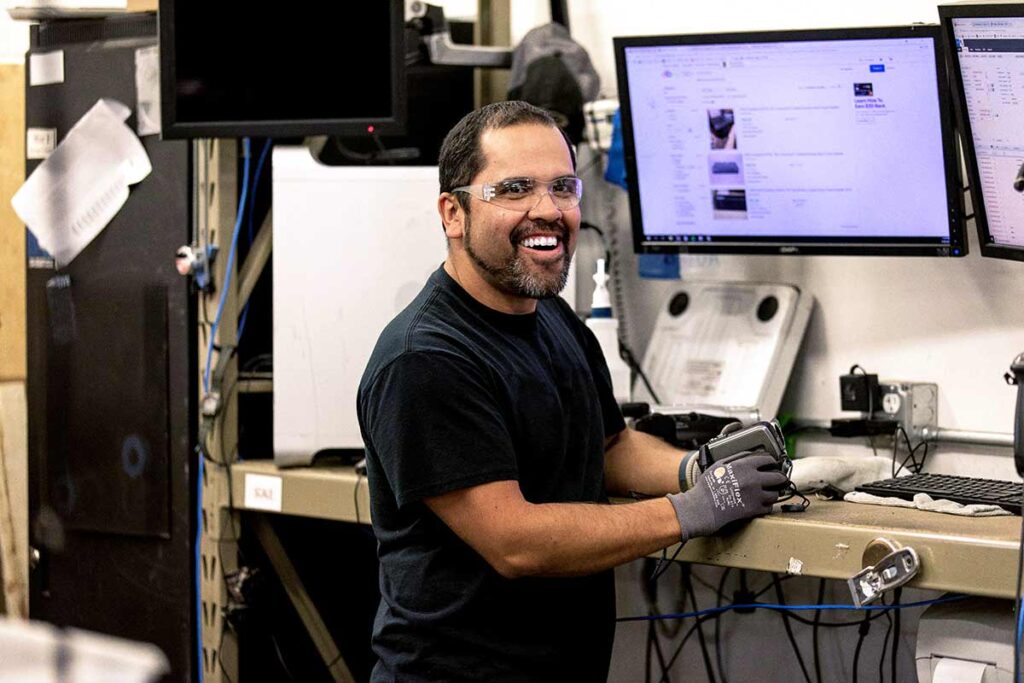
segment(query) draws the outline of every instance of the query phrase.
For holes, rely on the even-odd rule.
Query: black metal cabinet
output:
[[[189,143],[142,137],[154,171],[132,189],[126,204],[101,233],[67,266],[56,270],[30,234],[27,292],[30,512],[30,542],[40,555],[31,575],[30,613],[33,618],[154,643],[164,650],[172,666],[171,681],[196,679],[194,550],[196,517],[193,507],[196,371],[194,298],[174,267],[175,248],[190,241],[190,193],[191,159]],[[58,143],[101,96],[136,109],[135,51],[158,43],[155,14],[136,14],[103,19],[47,22],[32,27],[30,55],[61,51],[64,81],[46,85],[26,85],[26,127],[56,129]],[[42,162],[29,160],[27,174]],[[135,130],[135,114],[127,122]]]

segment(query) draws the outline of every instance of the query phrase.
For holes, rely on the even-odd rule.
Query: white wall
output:
[[[936,382],[939,386],[939,425],[943,428],[1011,433],[1015,394],[1001,379],[1013,357],[1024,348],[1024,264],[980,257],[973,223],[968,224],[971,254],[961,259],[855,257],[683,256],[683,279],[776,281],[796,284],[817,300],[808,331],[781,410],[809,420],[839,417],[838,377],[856,363],[886,379]],[[613,97],[616,91],[612,36],[624,35],[879,25],[937,21],[936,4],[917,0],[863,0],[858,3],[732,0],[704,3],[667,1],[569,0],[572,35],[586,47],[602,79],[602,94]],[[601,167],[584,150],[580,164],[585,180],[584,217],[602,227],[619,245],[627,310],[619,312],[626,320],[634,350],[642,354],[660,306],[679,281],[642,281],[635,274],[626,192],[601,180]],[[748,617],[733,615],[723,618],[724,655],[730,680],[802,680],[778,616],[761,613]],[[1010,449],[942,444],[930,459],[929,470],[1015,479]],[[634,681],[643,679],[646,625],[629,624],[618,629],[610,681]],[[850,680],[855,629],[829,629],[821,643],[825,680]],[[617,571],[619,615],[638,614],[647,610],[638,588],[640,563],[633,563]],[[548,21],[548,2],[517,2],[513,4],[513,43],[534,26]],[[805,439],[798,448],[800,454],[841,453],[872,455],[865,440]],[[691,640],[672,672],[675,679],[705,681],[699,647]],[[918,609],[904,613],[900,672],[911,677]],[[875,680],[884,627],[874,627],[862,653],[862,680]],[[581,274],[591,272],[600,247],[592,233],[584,233],[577,259]],[[678,611],[679,583],[671,570],[661,581],[661,611]],[[801,579],[787,584],[790,603],[816,601],[817,580]],[[810,627],[792,625],[807,659],[811,656]],[[827,600],[849,602],[845,585],[829,581]],[[721,570],[695,566],[694,572],[715,584]],[[697,587],[701,608],[714,605],[715,592]],[[591,285],[581,276],[579,299],[585,309]],[[760,662],[765,655],[777,662],[767,678]],[[750,584],[765,585],[766,574],[750,573]],[[681,636],[661,638],[670,651]],[[827,618],[856,619],[860,615],[840,613]],[[735,571],[728,582],[730,592],[735,586]]]
[[[980,257],[973,224],[968,224],[971,254],[961,259],[855,257],[683,257],[683,277],[716,280],[765,280],[792,283],[813,295],[818,303],[783,408],[801,418],[822,419],[839,416],[838,377],[856,363],[884,378],[939,383],[939,424],[946,429],[1011,432],[1014,395],[1001,379],[1011,360],[1024,346],[1024,265]],[[601,75],[604,93],[615,92],[613,35],[848,26],[937,21],[936,4],[914,0],[871,0],[854,4],[831,1],[813,3],[724,0],[713,3],[653,1],[639,4],[615,0],[569,1],[572,35],[585,46]],[[584,208],[592,221],[618,234],[631,274],[636,272],[629,253],[630,229],[625,193],[593,176]],[[642,351],[661,302],[675,284],[629,278],[625,281],[633,345]],[[514,41],[533,26],[548,21],[547,3],[513,4]],[[591,271],[581,254],[581,273]]]
[[[29,45],[29,35],[28,22],[11,20],[7,12],[7,7],[11,4],[11,0],[0,2],[0,63],[11,64],[22,64]]]
[[[810,2],[803,0],[718,0],[710,2],[667,0],[568,0],[571,35],[586,48],[601,78],[603,95],[614,97],[616,93],[614,58],[611,39],[616,36],[835,27],[903,24],[917,22],[935,23],[938,19],[936,3],[925,0],[861,0],[855,3],[833,0]],[[512,40],[515,45],[530,28],[550,21],[549,2],[545,0],[516,0],[512,4]]]

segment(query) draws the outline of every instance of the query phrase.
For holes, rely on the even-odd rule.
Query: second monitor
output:
[[[615,38],[615,46],[635,247],[639,251],[699,251],[723,253],[961,255],[966,253],[959,168],[939,29],[935,26]]]

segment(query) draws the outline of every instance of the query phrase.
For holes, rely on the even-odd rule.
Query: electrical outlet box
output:
[[[873,417],[897,421],[907,433],[911,440],[919,440],[937,431],[938,391],[937,383],[904,382],[883,380],[878,385],[879,402],[876,406]]]

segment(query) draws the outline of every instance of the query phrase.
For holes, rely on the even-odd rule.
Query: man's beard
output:
[[[513,255],[496,263],[487,261],[472,247],[470,218],[467,214],[465,224],[463,245],[469,258],[483,270],[490,284],[505,294],[540,299],[552,298],[563,290],[567,282],[572,256],[569,252],[568,231],[561,223],[534,222],[527,226],[519,226],[511,233],[510,240],[514,250]],[[522,238],[539,228],[558,233],[563,250],[562,267],[559,273],[552,275],[545,272],[537,273],[531,272],[527,261],[528,257],[520,254],[517,248]]]

